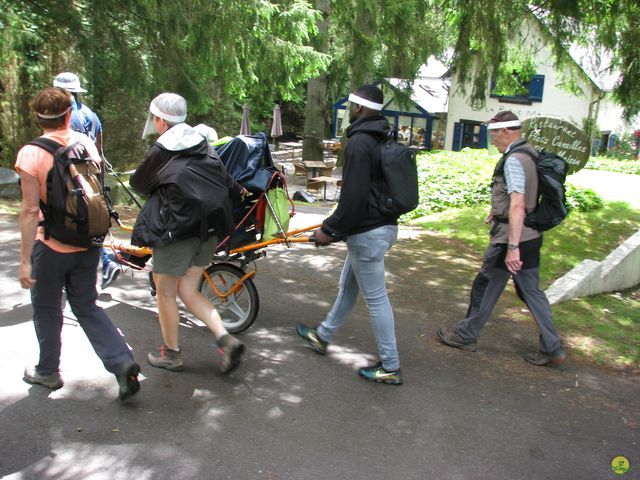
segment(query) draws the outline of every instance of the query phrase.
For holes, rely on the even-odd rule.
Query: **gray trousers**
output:
[[[550,305],[546,296],[539,288],[539,267],[522,270],[512,276],[509,271],[496,267],[497,262],[506,247],[503,243],[489,246],[486,251],[483,264],[473,283],[468,310],[464,319],[456,324],[455,330],[464,340],[475,341],[479,338],[480,332],[488,320],[510,277],[513,277],[518,295],[525,304],[532,314],[540,332],[539,343],[541,352],[551,354],[563,346],[553,323]]]

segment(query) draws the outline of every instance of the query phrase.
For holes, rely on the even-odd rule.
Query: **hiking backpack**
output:
[[[527,154],[535,161],[538,175],[538,190],[536,208],[525,216],[524,225],[539,231],[546,231],[560,224],[568,214],[564,184],[566,179],[568,165],[564,159],[555,153],[540,149],[536,158],[529,150],[522,148],[516,148],[509,153],[520,152]]]
[[[398,217],[415,209],[418,205],[419,200],[416,156],[414,151],[407,146],[395,141],[393,133],[389,133],[383,140],[380,146],[381,158],[381,165],[383,177],[383,187],[378,200],[378,206],[381,213],[386,216]]]
[[[86,248],[101,246],[110,226],[109,201],[104,189],[103,176],[100,164],[90,156],[84,145],[76,142],[66,147],[44,137],[40,137],[27,143],[40,147],[54,156],[53,165],[47,175],[47,199],[46,204],[41,201],[40,205],[44,218],[43,224],[46,238],[52,237],[65,244]]]

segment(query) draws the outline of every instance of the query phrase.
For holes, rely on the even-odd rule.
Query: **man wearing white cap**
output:
[[[56,75],[52,86],[62,88],[71,93],[73,98],[73,103],[71,115],[71,122],[70,126],[72,130],[85,134],[94,142],[100,156],[104,158],[103,150],[102,126],[98,116],[85,104],[80,101],[79,93],[85,93],[88,91],[81,87],[80,79],[77,75],[71,72],[63,72]],[[102,270],[101,288],[104,289],[117,279],[121,271],[120,268],[110,255],[110,251],[105,248],[101,252]]]
[[[383,106],[383,92],[375,85],[364,85],[349,96],[349,115],[350,125],[346,132],[349,141],[346,146],[342,190],[337,208],[314,234],[317,246],[327,245],[334,241],[345,240],[348,251],[339,281],[339,293],[330,311],[316,329],[298,323],[297,332],[318,354],[326,354],[328,345],[348,316],[361,289],[370,314],[373,328],[377,343],[380,361],[371,366],[359,369],[359,376],[370,381],[400,386],[403,381],[395,335],[394,316],[385,285],[384,255],[396,241],[398,229],[397,218],[384,215],[377,206],[377,199],[383,180],[381,161],[380,144],[390,131],[389,123],[381,113]]]
[[[154,134],[161,134],[130,179],[131,187],[142,195],[149,196],[135,224],[132,239],[133,244],[153,246],[153,276],[156,287],[159,318],[164,344],[155,352],[148,353],[148,361],[152,366],[178,372],[183,369],[182,351],[179,342],[179,311],[176,297],[179,296],[187,308],[210,329],[215,336],[220,358],[220,370],[227,374],[239,364],[244,348],[243,344],[228,333],[217,311],[198,289],[204,270],[211,262],[219,239],[232,231],[233,223],[231,201],[240,199],[245,190],[228,175],[205,137],[185,122],[187,115],[187,103],[181,96],[173,93],[163,93],[152,100],[142,138]],[[220,178],[224,188],[220,190],[208,190],[204,195],[208,195],[210,201],[220,202],[220,208],[214,211],[219,223],[212,233],[205,227],[207,238],[203,238],[203,214],[212,213],[199,211],[186,198],[185,191],[190,185],[183,187],[178,183],[179,171],[194,170],[198,178],[213,177]],[[187,166],[181,161],[195,160]]]
[[[525,360],[536,366],[561,364],[566,357],[561,340],[553,324],[551,310],[547,297],[539,287],[540,250],[542,245],[542,233],[524,225],[525,215],[537,208],[538,178],[536,165],[537,151],[521,137],[521,123],[517,116],[509,111],[503,111],[488,121],[487,127],[492,142],[503,155],[495,168],[491,192],[491,211],[485,223],[491,223],[490,244],[486,251],[483,265],[473,282],[469,306],[465,318],[456,324],[453,329],[447,330],[440,328],[437,333],[439,340],[446,345],[468,351],[475,351],[480,332],[488,320],[510,277],[514,280],[518,295],[532,313],[540,332],[539,352],[525,354]]]
[[[73,95],[74,102],[71,119],[71,129],[87,135],[93,140],[101,156],[103,155],[102,128],[101,122],[97,115],[87,105],[82,103],[78,94],[87,92],[87,90],[81,87],[80,79],[76,74],[69,72],[62,72],[56,76],[53,82],[53,86],[65,89]]]

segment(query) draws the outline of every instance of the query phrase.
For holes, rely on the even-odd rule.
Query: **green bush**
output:
[[[570,184],[566,184],[566,190],[567,204],[569,211],[573,210],[585,212],[597,210],[603,207],[604,203],[603,199],[595,192],[588,188],[577,187],[577,186]]]

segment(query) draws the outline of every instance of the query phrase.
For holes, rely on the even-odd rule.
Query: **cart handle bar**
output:
[[[287,237],[279,237],[269,240],[233,249],[229,251],[229,254],[241,253],[260,249],[270,245],[280,244],[290,242],[298,243],[307,242],[313,242],[316,240],[312,237],[304,237],[290,238],[291,236],[319,228],[321,224],[318,224],[287,232]],[[137,257],[142,257],[152,254],[152,249],[148,247],[139,247],[128,244],[121,243],[120,244],[105,245],[114,248],[119,251],[133,255]]]

